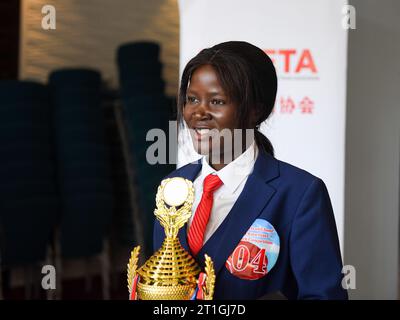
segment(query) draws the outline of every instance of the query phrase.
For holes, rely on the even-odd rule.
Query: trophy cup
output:
[[[165,232],[165,238],[161,247],[138,270],[138,259],[140,246],[135,247],[131,253],[131,257],[128,264],[128,278],[129,300],[211,300],[214,292],[215,274],[212,259],[205,254],[205,271],[201,273],[200,268],[194,259],[181,245],[178,236],[179,229],[187,222],[191,215],[191,210],[194,199],[194,189],[191,181],[180,177],[164,179],[157,190],[155,215]]]

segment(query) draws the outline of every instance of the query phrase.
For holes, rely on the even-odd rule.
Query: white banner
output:
[[[249,42],[265,50],[274,62],[278,75],[278,91],[273,115],[261,126],[261,130],[269,137],[275,149],[276,158],[290,163],[308,171],[324,180],[329,191],[334,209],[341,247],[343,254],[345,130],[345,108],[347,53],[347,32],[342,25],[345,0],[245,0],[179,0],[180,16],[180,74],[188,61],[202,49],[224,41],[241,40]],[[178,152],[178,167],[199,157],[188,141]],[[188,155],[186,148],[191,150]]]

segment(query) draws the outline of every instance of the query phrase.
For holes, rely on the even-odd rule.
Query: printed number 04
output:
[[[239,245],[233,253],[232,258],[232,267],[236,272],[240,272],[244,270],[248,265],[249,261],[254,270],[253,271],[254,273],[265,274],[266,272],[266,262],[265,249],[259,250],[255,257],[250,261],[251,256],[248,247],[244,245]]]

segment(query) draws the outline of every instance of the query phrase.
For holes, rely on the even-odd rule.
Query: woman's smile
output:
[[[210,129],[208,128],[194,128],[194,130],[196,134],[196,139],[198,140],[202,140],[208,137],[209,137]]]

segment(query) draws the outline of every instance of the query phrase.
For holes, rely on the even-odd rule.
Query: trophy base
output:
[[[196,284],[187,285],[165,286],[159,286],[149,285],[143,284],[139,282],[137,285],[138,300],[190,300],[194,293],[195,292]]]

